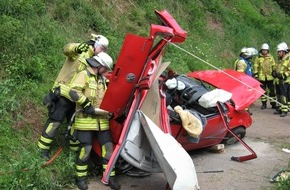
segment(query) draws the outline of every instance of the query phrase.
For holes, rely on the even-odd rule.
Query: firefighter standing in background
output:
[[[261,97],[261,100],[262,104],[261,109],[266,109],[267,105],[267,96],[263,96],[269,94],[270,100],[270,105],[271,103],[273,109],[277,108],[276,107],[275,97],[274,77],[272,76],[272,72],[275,66],[275,61],[273,57],[269,52],[269,46],[267,43],[263,43],[265,44],[262,44],[261,49],[258,56],[255,60],[253,69],[254,73],[254,77],[262,83],[261,87],[265,90],[265,94]]]
[[[76,139],[80,142],[80,146],[77,152],[76,161],[76,170],[77,180],[76,182],[79,189],[83,190],[88,189],[86,179],[88,171],[88,166],[90,157],[90,153],[92,149],[93,138],[96,137],[102,150],[102,159],[103,169],[105,170],[108,162],[113,152],[113,147],[109,125],[108,113],[103,110],[104,114],[98,113],[99,108],[107,88],[104,76],[105,73],[113,68],[113,59],[107,54],[102,52],[95,56],[86,60],[91,66],[77,74],[71,85],[71,89],[69,92],[71,99],[76,102],[76,110],[82,109],[83,111],[76,114],[74,125],[72,127],[75,132]],[[112,171],[108,185],[113,189],[119,189],[120,187],[115,178],[115,171]]]
[[[241,51],[239,59],[235,61],[234,68],[236,71],[244,73],[252,77],[253,75],[251,60],[255,54],[256,56],[258,51],[254,48],[245,48],[245,47],[241,49]]]
[[[287,95],[286,94],[287,98],[288,112],[290,109],[290,77],[289,79],[290,71],[289,73],[290,67],[289,69],[290,65],[290,50],[288,46],[286,47],[288,47],[287,52],[285,56],[285,59],[288,60],[288,67],[287,65],[285,75],[287,78],[286,77],[286,82],[285,82],[287,87],[286,91]],[[285,43],[287,45],[284,41],[283,43]]]
[[[77,73],[85,69],[87,65],[86,61],[80,61],[80,58],[88,58],[93,56],[107,49],[109,42],[107,38],[101,35],[96,35],[92,34],[92,39],[87,42],[81,43],[71,43],[66,45],[63,50],[64,53],[67,57],[65,63],[60,71],[51,91],[48,95],[45,96],[44,103],[48,108],[48,118],[45,124],[40,138],[38,142],[38,148],[40,149],[42,157],[48,160],[50,157],[50,147],[60,125],[63,123],[64,119],[70,120],[71,117],[75,110],[75,103],[71,99],[68,93],[69,91],[69,86],[72,80],[73,80]]]
[[[278,58],[275,68],[272,74],[275,79],[274,80],[276,87],[276,93],[277,99],[280,104],[279,105],[274,113],[275,114],[280,114],[280,117],[284,117],[287,115],[288,109],[289,100],[289,96],[290,70],[289,58],[287,55],[288,47],[286,43],[282,42],[283,43],[278,44],[277,48]]]
[[[247,67],[248,64],[243,60],[247,60],[244,58],[246,57],[245,52],[246,54],[247,48],[245,47],[243,47],[240,52],[239,57],[240,58],[236,60],[234,64],[234,70],[238,71],[236,70],[238,70],[238,63],[241,64],[243,63],[239,63],[240,61],[244,61],[246,65],[242,64],[246,67]],[[244,72],[244,68],[240,68],[241,72]],[[240,67],[241,67],[241,65],[239,66]]]
[[[250,62],[254,55],[257,55],[258,51],[254,48],[247,48],[245,47],[241,49],[241,51],[239,59],[235,61],[234,68],[236,71],[244,73],[252,77],[253,75],[252,65],[251,62]],[[249,108],[246,108],[246,109],[251,116],[252,114],[252,113]]]

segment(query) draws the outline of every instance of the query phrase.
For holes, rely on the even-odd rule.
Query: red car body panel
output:
[[[188,135],[184,128],[182,127],[180,123],[177,123],[171,122],[171,128],[172,136],[177,139],[177,140],[184,148],[186,151],[192,150],[209,147],[220,143],[223,141],[228,132],[226,128],[223,123],[221,116],[217,113],[211,116],[207,116],[207,124],[204,129],[200,137],[200,139],[198,143],[193,143],[188,140]],[[241,127],[246,128],[250,127],[252,123],[252,119],[248,112],[244,110],[240,111],[236,111],[233,106],[228,103],[226,103],[226,104],[229,109],[228,115],[230,119],[230,121],[228,125],[230,129],[234,129],[238,127]]]
[[[117,60],[116,65],[112,73],[109,78],[110,82],[100,108],[104,109],[114,114],[115,117],[122,115],[125,110],[129,100],[131,97],[134,90],[135,86],[139,81],[150,51],[154,40],[143,37],[138,36],[131,34],[127,34],[119,56]]]
[[[187,36],[187,32],[183,30],[175,20],[167,11],[163,10],[164,11],[155,11],[156,14],[165,26],[167,26],[173,29],[174,31],[174,36],[171,40],[171,42],[184,42]]]
[[[232,93],[232,100],[234,101],[236,110],[243,110],[248,107],[257,100],[260,96],[264,94],[265,91],[261,88],[261,83],[255,79],[243,73],[238,72],[234,70],[227,69],[219,71],[215,70],[197,71],[188,74],[188,76],[204,81],[216,87],[227,91]]]

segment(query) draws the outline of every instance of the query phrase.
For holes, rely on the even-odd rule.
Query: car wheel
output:
[[[228,132],[226,136],[225,135],[225,139],[221,142],[226,145],[231,145],[237,143],[238,141],[232,134]],[[239,127],[234,129],[233,128],[232,132],[237,135],[240,139],[244,138],[246,133],[246,129],[243,127]]]

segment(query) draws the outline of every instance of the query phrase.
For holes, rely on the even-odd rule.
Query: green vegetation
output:
[[[287,179],[279,181],[277,187],[278,185],[277,189],[282,190],[289,190],[290,184],[290,178],[287,178]]]
[[[275,48],[278,43],[283,41],[290,42],[289,29],[289,18],[273,0],[246,0],[240,1],[218,0],[185,0],[181,1],[171,0],[146,1],[142,0],[109,0],[105,1],[95,0],[22,0],[18,1],[8,0],[1,0],[0,5],[0,60],[1,64],[0,73],[0,132],[1,136],[0,141],[1,150],[0,155],[0,189],[56,189],[69,188],[75,182],[72,177],[74,173],[72,153],[65,149],[61,155],[51,166],[41,169],[42,162],[35,147],[46,118],[46,110],[42,105],[42,99],[52,85],[65,58],[62,52],[62,48],[66,43],[87,41],[91,32],[103,34],[108,37],[110,41],[109,53],[116,60],[122,45],[125,34],[130,33],[143,36],[148,36],[151,23],[160,24],[153,11],[167,9],[188,34],[187,41],[179,46],[188,52],[219,68],[231,68],[234,61],[237,57],[242,46],[259,48],[262,43],[266,42],[270,45],[272,54],[276,55]],[[210,66],[193,57],[189,54],[173,46],[169,45],[166,49],[165,59],[172,62],[171,67],[175,69],[180,73],[184,73],[190,70],[212,69]],[[57,138],[53,151],[57,150],[63,136],[60,134]]]

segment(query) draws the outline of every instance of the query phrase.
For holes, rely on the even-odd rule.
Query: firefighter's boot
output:
[[[285,117],[287,114],[287,112],[281,112],[280,117]]]
[[[87,190],[88,188],[87,182],[86,181],[86,177],[78,177],[76,181],[76,183],[77,187],[81,190]]]
[[[266,109],[267,105],[266,106],[266,102],[262,102],[261,110],[262,109]]]
[[[43,158],[45,160],[49,160],[51,157],[50,151],[45,149],[41,149],[40,152],[41,158]]]
[[[277,111],[274,112],[274,114],[281,114],[281,110],[279,108],[275,110]]]
[[[121,187],[119,183],[117,181],[115,176],[110,176],[109,181],[109,182],[108,186],[113,190],[119,190]]]
[[[272,108],[271,106],[272,109],[276,109],[277,107],[275,103],[273,103],[271,104]]]

